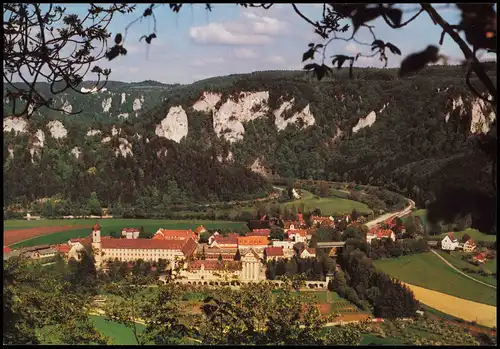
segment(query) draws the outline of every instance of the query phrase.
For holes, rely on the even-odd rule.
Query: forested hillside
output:
[[[24,196],[29,199],[50,196],[59,193],[66,197],[86,197],[94,190],[105,203],[133,203],[148,195],[146,187],[164,193],[172,184],[193,200],[241,198],[264,193],[266,186],[262,179],[235,165],[239,164],[269,176],[350,181],[384,186],[413,198],[419,206],[429,205],[446,183],[481,190],[485,197],[494,198],[491,183],[491,168],[486,157],[473,146],[477,135],[487,132],[493,116],[490,107],[472,95],[464,83],[462,67],[435,67],[426,69],[414,76],[399,80],[395,69],[354,69],[354,79],[349,79],[347,71],[342,70],[320,81],[303,72],[273,71],[213,78],[182,86],[168,86],[161,90],[136,87],[132,93],[132,84],[87,96],[72,94],[63,97],[70,104],[92,112],[69,116],[53,116],[53,111],[26,123],[26,133],[5,132],[14,129],[23,130],[24,124],[19,120],[4,120],[4,146],[5,204],[11,204]],[[56,139],[50,136],[48,121],[58,118],[67,130],[67,137]],[[121,108],[121,92],[125,88],[136,96],[125,99],[130,104],[144,96],[140,111]],[[40,129],[45,136],[42,148],[34,135]],[[106,93],[112,94],[111,107],[105,99]],[[496,76],[496,66],[490,66],[489,74]],[[119,114],[127,112],[130,116],[117,118]],[[76,148],[82,154],[76,159]]]

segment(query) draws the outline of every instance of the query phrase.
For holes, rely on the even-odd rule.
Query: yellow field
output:
[[[496,307],[471,301],[449,295],[409,284],[405,284],[413,291],[415,298],[422,303],[445,313],[467,321],[474,321],[481,325],[489,327],[496,327]]]

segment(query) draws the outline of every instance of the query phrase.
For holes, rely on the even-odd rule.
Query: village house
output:
[[[286,239],[282,241],[278,240],[272,240],[271,244],[273,248],[274,247],[279,247],[283,249],[284,255],[285,258],[289,258],[293,257],[294,253],[293,247],[296,242],[290,239]]]
[[[372,241],[376,239],[380,240],[386,238],[388,238],[394,241],[396,241],[396,236],[394,232],[392,230],[388,229],[375,228],[375,229],[370,230],[366,235],[366,240],[369,245]]]
[[[283,247],[266,247],[264,252],[264,256],[267,262],[268,261],[273,260],[284,259],[285,257]]]
[[[212,248],[218,247],[219,248],[232,248],[236,249],[238,246],[238,240],[239,234],[235,233],[230,233],[225,237],[220,234],[216,232],[211,236],[209,237],[208,244],[209,247]]]
[[[463,251],[468,253],[472,252],[476,249],[476,245],[474,241],[472,239],[468,239],[463,245]]]
[[[139,237],[140,231],[134,228],[123,228],[121,233],[123,237],[124,237],[128,239],[136,239]]]
[[[300,258],[315,258],[316,256],[316,252],[314,248],[306,248],[302,250],[302,251],[299,255]]]
[[[486,262],[486,254],[484,253],[480,253],[476,254],[473,258],[473,260],[477,262],[482,263]]]
[[[200,236],[201,233],[207,232],[207,229],[201,225],[199,226],[195,229],[195,234],[198,236]]]
[[[313,216],[315,215],[311,216],[311,219],[314,224],[320,224],[320,226],[327,227],[335,227],[335,225],[334,218],[330,216]]]
[[[183,240],[191,238],[192,239],[196,242],[198,242],[199,238],[200,237],[194,233],[191,229],[185,230],[173,230],[159,229],[154,235],[152,239],[157,240]]]
[[[299,213],[298,215],[297,213],[297,220],[293,221],[284,221],[284,228],[285,232],[288,230],[292,230],[297,229],[306,228],[307,226],[303,218],[303,214]]]
[[[449,232],[443,239],[441,242],[441,246],[442,250],[447,250],[452,251],[456,249],[459,245],[459,243],[458,239],[454,236],[453,232]]]
[[[306,230],[302,229],[297,229],[291,230],[291,229],[286,232],[286,233],[289,239],[290,239],[296,242],[306,242],[308,234]]]

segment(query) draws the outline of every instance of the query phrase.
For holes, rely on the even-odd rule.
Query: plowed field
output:
[[[67,225],[65,226],[52,226],[38,227],[23,229],[5,230],[3,240],[5,246],[6,246],[39,236],[44,235],[70,230],[87,228],[91,229],[92,225],[81,225],[77,226],[73,225]]]

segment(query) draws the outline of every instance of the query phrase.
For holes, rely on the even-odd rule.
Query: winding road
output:
[[[481,281],[474,278],[466,274],[460,270],[458,269],[450,263],[444,258],[435,251],[433,250],[430,251],[433,253],[446,263],[447,265],[459,273],[468,278],[471,279],[476,282],[484,285],[494,289],[496,289],[498,288],[494,286]]]

